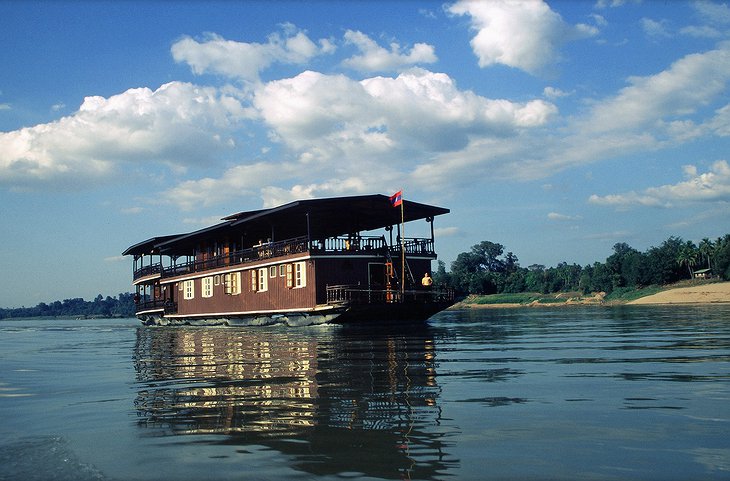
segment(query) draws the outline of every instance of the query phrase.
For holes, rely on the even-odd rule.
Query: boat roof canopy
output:
[[[175,238],[180,237],[180,234],[176,235],[171,235],[154,237],[131,246],[124,251],[121,255],[144,255],[159,254],[159,249],[155,248],[159,244]]]
[[[134,245],[126,250],[123,255],[131,254],[136,255],[153,252],[169,255],[188,255],[195,246],[211,238],[222,239],[226,237],[237,239],[243,236],[250,241],[269,239],[280,240],[309,235],[314,239],[321,239],[393,226],[401,223],[401,208],[395,208],[391,205],[389,196],[379,194],[319,199],[299,200],[273,208],[242,212],[225,217],[222,223],[189,233],[175,236],[156,237]],[[449,209],[403,200],[403,220],[407,222],[430,218],[450,212]]]

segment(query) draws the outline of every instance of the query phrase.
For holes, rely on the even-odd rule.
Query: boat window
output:
[[[202,297],[207,298],[213,297],[213,277],[206,277],[202,279]]]
[[[268,284],[267,279],[267,270],[266,268],[262,268],[258,270],[258,287],[257,292],[262,292],[267,291]]]
[[[237,295],[241,293],[240,282],[240,272],[234,272],[236,273],[224,274],[224,281],[225,293],[228,295]]]
[[[194,298],[194,280],[186,280],[188,281],[184,281],[184,299],[188,300]]]
[[[286,264],[286,284],[287,288],[293,288],[294,286],[294,275],[293,273],[294,269],[293,264]]]
[[[298,262],[294,264],[294,287],[299,288],[306,286],[306,266],[305,262]]]
[[[269,277],[273,278],[276,277],[277,269],[277,267],[275,266],[271,266],[269,269]]]

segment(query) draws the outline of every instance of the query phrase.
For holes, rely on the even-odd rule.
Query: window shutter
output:
[[[257,270],[253,269],[249,272],[251,272],[251,290],[255,293],[258,289],[258,285]]]
[[[294,287],[293,264],[286,264],[286,284],[287,288],[291,288],[290,289]]]

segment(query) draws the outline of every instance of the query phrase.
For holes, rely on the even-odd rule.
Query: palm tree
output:
[[[694,278],[694,274],[692,268],[697,262],[698,254],[697,249],[691,241],[688,241],[681,249],[678,255],[677,263],[681,266],[686,265],[688,269],[690,275],[690,279]]]
[[[699,245],[699,254],[706,260],[708,269],[711,269],[711,257],[714,252],[715,247],[712,241],[707,238],[703,238]]]

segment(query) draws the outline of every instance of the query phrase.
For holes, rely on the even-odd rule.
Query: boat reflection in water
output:
[[[237,445],[264,445],[291,456],[292,468],[320,475],[355,472],[374,477],[430,479],[459,464],[444,451],[449,445],[447,429],[442,425],[438,401],[440,390],[436,382],[434,341],[428,327],[422,326],[416,336],[412,331],[406,335],[343,327],[309,328],[296,331],[271,329],[138,328],[134,362],[137,375],[138,393],[135,401],[139,425],[155,436],[186,435],[222,435],[221,443]]]

